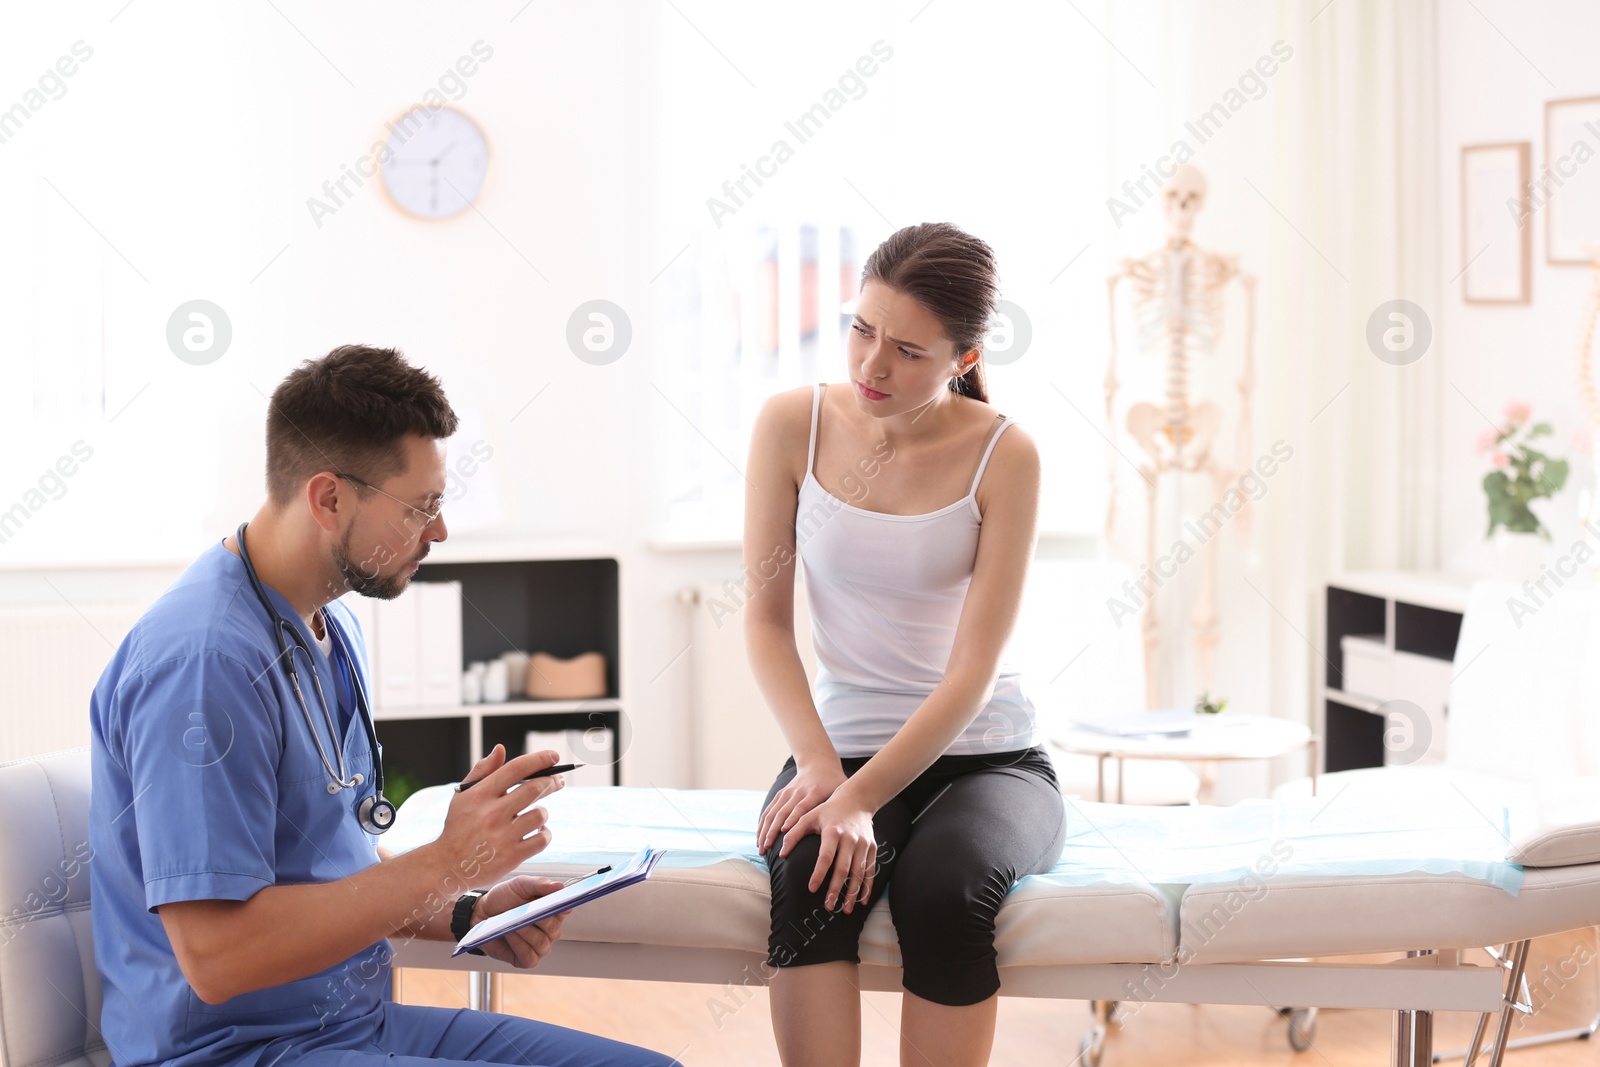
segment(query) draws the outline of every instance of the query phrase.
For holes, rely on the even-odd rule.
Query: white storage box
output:
[[[1394,654],[1381,636],[1365,636],[1345,635],[1340,640],[1343,663],[1343,692],[1380,702],[1392,698],[1394,686],[1393,671]]]

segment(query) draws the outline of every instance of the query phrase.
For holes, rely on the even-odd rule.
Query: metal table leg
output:
[[[1391,1057],[1391,1067],[1417,1067],[1414,1059],[1411,1054],[1412,1046],[1412,1012],[1404,1010],[1395,1011],[1392,1032]]]
[[[1600,1032],[1600,1012],[1584,1026],[1521,1038],[1505,1043],[1505,1052],[1563,1042],[1587,1040]],[[1460,1057],[1465,1057],[1464,1067],[1474,1067],[1490,1015],[1481,1013],[1470,1044],[1465,1048],[1443,1051],[1433,1057],[1433,1063]],[[1511,946],[1507,946],[1498,954],[1490,952],[1503,968],[1512,969],[1515,961]],[[1519,977],[1517,985],[1509,988],[1508,1007],[1502,1014],[1508,1020],[1507,1011],[1516,1010],[1515,1004],[1523,983]],[[1497,1043],[1491,1047],[1494,1053],[1493,1063],[1499,1063],[1500,1050]],[[1503,1019],[1502,1031],[1510,1024]],[[1595,937],[1595,931],[1591,928],[1591,936]],[[1532,1008],[1531,998],[1527,1007]],[[1600,985],[1600,973],[1596,982]]]
[[[1507,1050],[1507,1040],[1517,998],[1525,971],[1526,962],[1531,942],[1527,940],[1517,943],[1511,954],[1511,968],[1494,1047],[1489,1063],[1489,1067],[1501,1067],[1504,1055]]]
[[[468,972],[468,1007],[474,1010],[500,1013],[502,993],[499,973],[494,972]]]

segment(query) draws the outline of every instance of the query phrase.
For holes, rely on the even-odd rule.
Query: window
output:
[[[652,390],[657,536],[669,540],[734,540],[740,536],[749,432],[763,401],[778,390],[843,378],[844,331],[864,257],[892,230],[919,220],[948,220],[988,240],[1001,260],[1002,296],[1022,310],[1023,322],[996,322],[991,356],[1013,340],[1026,346],[1021,355],[989,365],[995,405],[1024,422],[1046,455],[1045,530],[1093,536],[1104,517],[1106,452],[1101,430],[1106,349],[1105,269],[1114,252],[1104,194],[1114,155],[1107,97],[1114,54],[1081,18],[1105,24],[1103,5],[968,8],[880,2],[809,8],[804,18],[763,8],[696,3],[664,17],[661,113],[665,167],[658,208],[665,243],[682,251],[653,286],[669,342]]]

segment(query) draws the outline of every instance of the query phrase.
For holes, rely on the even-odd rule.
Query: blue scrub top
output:
[[[377,862],[376,840],[357,824],[357,806],[373,790],[372,755],[361,717],[341,706],[347,773],[362,773],[364,785],[329,794],[329,780],[280,657],[267,612],[255,594],[240,559],[219,542],[198,558],[137,622],[107,667],[92,695],[91,882],[95,955],[105,990],[101,1029],[116,1067],[159,1064],[205,1067],[255,1064],[268,1040],[330,1027],[374,1025],[389,988],[391,949],[386,940],[319,974],[210,1006],[197,997],[179,968],[156,907],[166,903],[207,899],[245,900],[269,885],[325,882],[349,877]],[[285,597],[266,587],[277,613],[300,631],[331,706],[347,688]],[[371,694],[365,640],[353,614],[336,600],[322,610],[353,652],[359,679]],[[324,749],[337,766],[306,655],[297,651],[295,664]]]

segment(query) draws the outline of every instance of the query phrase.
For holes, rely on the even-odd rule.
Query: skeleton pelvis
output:
[[[1148,402],[1138,402],[1130,407],[1127,414],[1127,430],[1143,451],[1155,461],[1158,470],[1174,469],[1197,470],[1206,466],[1222,413],[1218,405],[1210,401],[1203,401],[1189,407],[1187,415],[1175,418],[1166,410]]]

